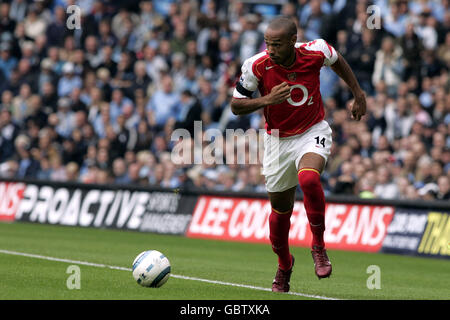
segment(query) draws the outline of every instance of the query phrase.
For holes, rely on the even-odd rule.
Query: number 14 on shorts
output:
[[[316,136],[314,139],[316,140],[316,145],[322,145],[322,147],[325,147],[325,137]]]

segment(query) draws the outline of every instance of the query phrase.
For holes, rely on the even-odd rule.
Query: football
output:
[[[146,287],[152,287],[156,288],[161,287],[165,283],[166,283],[170,275],[171,270],[171,266],[169,261],[167,257],[159,251],[153,250],[149,250],[140,253],[133,261],[132,269],[132,273],[134,278],[139,285]]]

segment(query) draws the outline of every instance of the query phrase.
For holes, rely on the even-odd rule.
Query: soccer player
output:
[[[332,271],[332,267],[326,252],[323,236],[325,228],[325,200],[320,178],[330,152],[332,141],[332,132],[330,126],[324,119],[324,110],[320,90],[319,76],[322,66],[330,66],[338,76],[344,80],[351,90],[354,96],[351,106],[351,118],[359,121],[366,111],[365,95],[349,65],[339,53],[322,38],[306,43],[297,43],[297,31],[295,23],[284,17],[277,17],[270,22],[264,35],[266,50],[243,61],[242,74],[234,90],[231,106],[233,113],[237,115],[244,115],[263,108],[266,122],[265,126],[263,171],[272,211],[269,217],[270,239],[273,251],[278,255],[278,269],[272,285],[272,292],[288,292],[294,259],[290,252],[288,242],[291,216],[294,204],[296,187],[299,183],[304,195],[304,204],[312,235],[312,255],[315,267],[315,272],[319,279],[329,277]],[[260,93],[260,97],[252,97],[257,89]]]

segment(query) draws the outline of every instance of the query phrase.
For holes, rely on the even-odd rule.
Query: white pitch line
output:
[[[239,287],[241,288],[245,288],[262,291],[272,292],[271,288],[267,288],[249,285],[226,282],[221,281],[204,279],[200,278],[177,275],[172,275],[175,278],[190,280],[199,281],[214,284]],[[307,294],[295,292],[289,292],[285,294],[305,297],[326,300],[341,300],[337,298],[328,297],[324,296],[314,295]]]
[[[95,263],[84,261],[74,260],[47,256],[20,252],[0,249],[0,253],[6,254],[26,257],[40,259],[50,261],[62,262],[66,263],[82,265],[126,271],[132,272],[131,268]],[[262,291],[272,292],[270,288],[267,288],[249,285],[233,283],[221,281],[205,279],[173,274],[171,274],[171,277],[180,279],[196,281],[214,284],[244,288]],[[339,299],[330,297],[315,295],[301,293],[295,292],[289,292],[286,294],[305,297],[326,300],[339,300]]]

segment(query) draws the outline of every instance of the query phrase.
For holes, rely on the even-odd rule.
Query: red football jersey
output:
[[[242,74],[232,96],[239,99],[251,97],[252,93],[258,89],[262,96],[269,94],[273,87],[283,82],[290,84],[291,97],[281,104],[265,106],[264,113],[266,122],[265,127],[269,135],[272,129],[278,129],[280,138],[300,134],[315,124],[324,119],[324,110],[320,90],[320,70],[323,65],[330,66],[337,60],[338,56],[334,48],[321,38],[307,43],[295,43],[296,60],[289,69],[273,63],[266,50],[244,61],[242,68]]]

